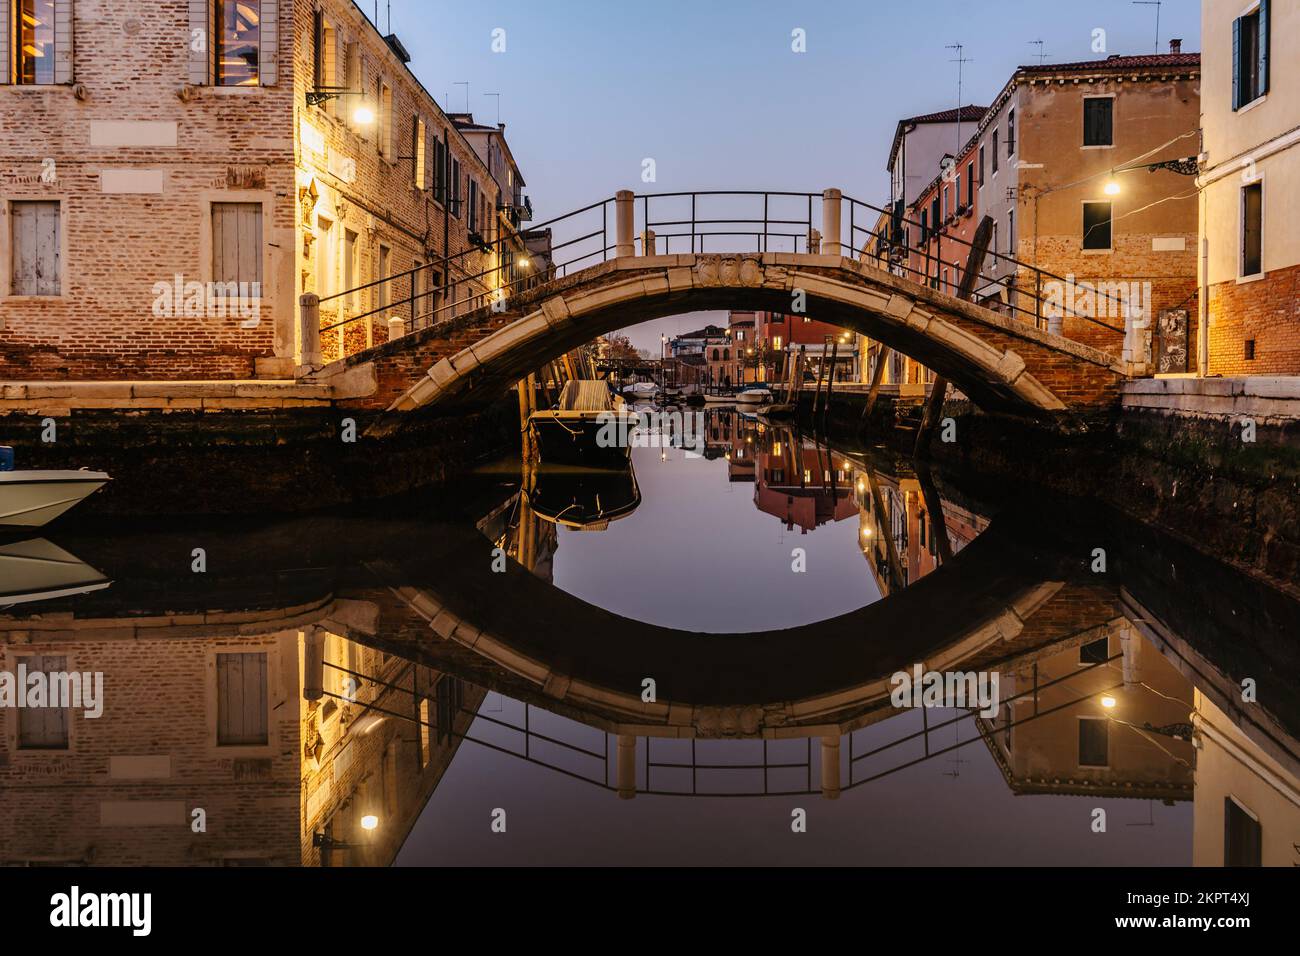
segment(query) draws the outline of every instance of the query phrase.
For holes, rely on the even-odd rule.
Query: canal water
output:
[[[369,510],[272,522],[63,524],[42,537],[0,540],[0,625],[7,672],[76,672],[102,681],[101,714],[89,706],[1,709],[0,822],[4,862],[345,865],[996,864],[1219,865],[1244,853],[1290,865],[1300,814],[1284,795],[1300,786],[1297,605],[1290,597],[1155,531],[1094,508],[987,488],[854,443],[814,437],[728,409],[708,408],[702,429],[646,434],[623,470],[584,471],[502,460],[479,467],[447,489]],[[969,675],[968,697],[924,696],[928,672]],[[1267,770],[1271,793],[1246,789],[1244,768]]]

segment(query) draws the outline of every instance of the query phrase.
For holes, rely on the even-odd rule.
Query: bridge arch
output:
[[[982,408],[1038,417],[1107,406],[1114,401],[1128,366],[1109,354],[844,256],[802,253],[697,253],[673,255],[623,256],[542,284],[495,308],[487,306],[457,321],[459,329],[480,329],[480,335],[464,342],[435,326],[356,354],[321,371],[324,377],[371,363],[378,389],[356,404],[394,412],[488,404],[530,371],[597,336],[657,318],[693,311],[739,308],[790,313],[796,290],[804,292],[807,316],[867,335],[913,358],[947,378]]]

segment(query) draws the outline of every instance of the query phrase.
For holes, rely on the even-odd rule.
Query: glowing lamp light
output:
[[[1121,192],[1121,188],[1119,183],[1112,179],[1107,182],[1104,188],[1104,193],[1109,196],[1118,196]]]
[[[519,266],[526,269],[531,266],[530,260],[526,257],[519,259]]]
[[[374,122],[375,118],[374,112],[368,106],[359,106],[355,111],[353,115],[354,121],[361,125],[368,125]]]
[[[1105,695],[1101,697],[1100,701],[1103,707],[1107,709],[1113,709],[1117,703],[1116,698],[1110,695]]]
[[[362,817],[360,822],[363,829],[367,831],[373,831],[378,827],[379,821],[377,815],[369,814]]]

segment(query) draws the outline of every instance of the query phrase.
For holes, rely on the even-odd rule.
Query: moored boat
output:
[[[628,412],[621,399],[611,395],[606,384],[598,380],[571,380],[565,384],[556,408],[534,412],[529,418],[529,426],[542,462],[599,467],[623,466],[630,454],[632,432],[639,420],[637,416]]]
[[[740,391],[735,397],[735,401],[740,404],[755,405],[772,404],[772,394],[770,390],[765,387],[752,387]]]
[[[45,539],[27,539],[0,544],[0,607],[62,598],[104,589],[110,586],[111,581],[101,573]]]
[[[4,456],[0,456],[0,528],[28,528],[41,527],[68,511],[109,482],[110,478],[106,473],[84,470],[12,470],[12,450],[6,447]]]

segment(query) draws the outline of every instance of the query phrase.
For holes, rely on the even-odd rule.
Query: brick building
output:
[[[109,7],[80,0],[0,0],[0,22],[23,26],[0,44],[0,377],[12,379],[290,378],[300,356],[297,328],[299,294],[320,294],[325,360],[386,339],[394,317],[408,327],[478,302],[496,287],[495,258],[475,248],[495,238],[500,191],[492,171],[415,77],[397,37],[383,37],[358,6],[345,0],[198,0],[163,3],[132,0]],[[387,275],[403,278],[352,292]]]
[[[1207,0],[1202,7],[1204,74],[1202,88],[1203,151],[1200,173],[1200,236],[1203,247],[1200,278],[1204,304],[1199,321],[1206,334],[1207,348],[1198,356],[1201,373],[1226,376],[1300,374],[1300,231],[1289,213],[1300,186],[1300,99],[1293,95],[1297,81],[1297,38],[1300,34],[1300,7],[1292,3]]]

